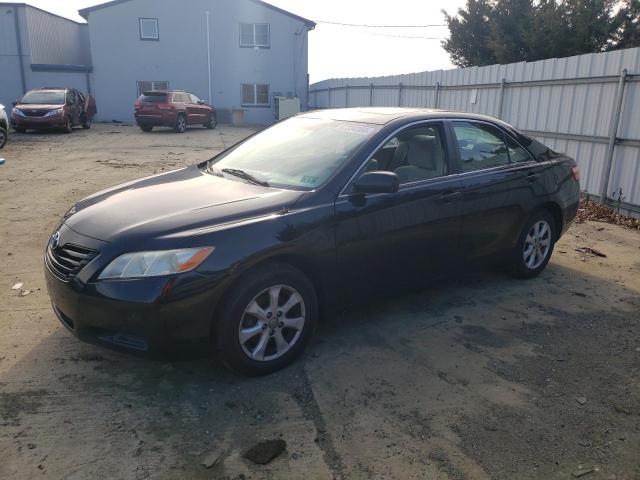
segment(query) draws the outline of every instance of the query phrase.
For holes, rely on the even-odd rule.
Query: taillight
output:
[[[137,110],[141,108],[142,104],[138,99],[134,104],[134,108]]]
[[[571,173],[573,178],[575,181],[579,181],[580,179],[580,171],[578,166],[573,166],[571,169]]]

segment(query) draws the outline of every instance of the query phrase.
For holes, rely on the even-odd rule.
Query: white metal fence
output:
[[[310,108],[331,108],[377,106],[427,107],[484,114],[500,118],[541,141],[555,150],[563,152],[575,158],[581,169],[583,190],[595,196],[605,194],[609,201],[621,199],[623,208],[640,213],[640,48],[540,61],[417,73],[384,77],[331,79],[310,85]]]

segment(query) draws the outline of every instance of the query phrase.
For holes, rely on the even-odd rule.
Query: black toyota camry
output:
[[[233,370],[247,374],[270,373],[292,362],[306,346],[322,314],[399,285],[411,285],[481,258],[496,258],[506,263],[515,276],[526,278],[539,274],[547,265],[556,242],[576,215],[579,198],[579,173],[574,160],[553,151],[501,121],[484,116],[432,110],[384,109],[325,110],[298,115],[257,133],[202,164],[112,187],[82,200],[68,211],[52,236],[45,254],[47,284],[55,313],[68,329],[83,340],[140,351],[166,351],[196,342],[207,342]]]

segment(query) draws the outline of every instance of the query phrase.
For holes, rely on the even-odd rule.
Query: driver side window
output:
[[[423,126],[410,128],[399,133],[378,150],[371,158],[365,167],[365,172],[380,171],[389,171],[397,174],[401,185],[437,178],[447,175],[446,151],[444,147],[444,137],[440,124],[428,124]]]

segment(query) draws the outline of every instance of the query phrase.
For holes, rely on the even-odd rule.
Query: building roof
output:
[[[66,17],[61,15],[56,14],[38,7],[32,5],[25,1],[19,2],[12,2],[0,1],[0,7],[28,7],[58,18],[62,19],[75,24],[86,26],[86,23],[77,21]]]
[[[248,0],[252,2],[293,18],[305,23],[310,30],[315,29],[316,23],[310,20],[292,13],[261,0]],[[79,15],[88,20],[88,17],[91,12],[124,3],[133,0],[113,0],[108,2],[79,10]]]

